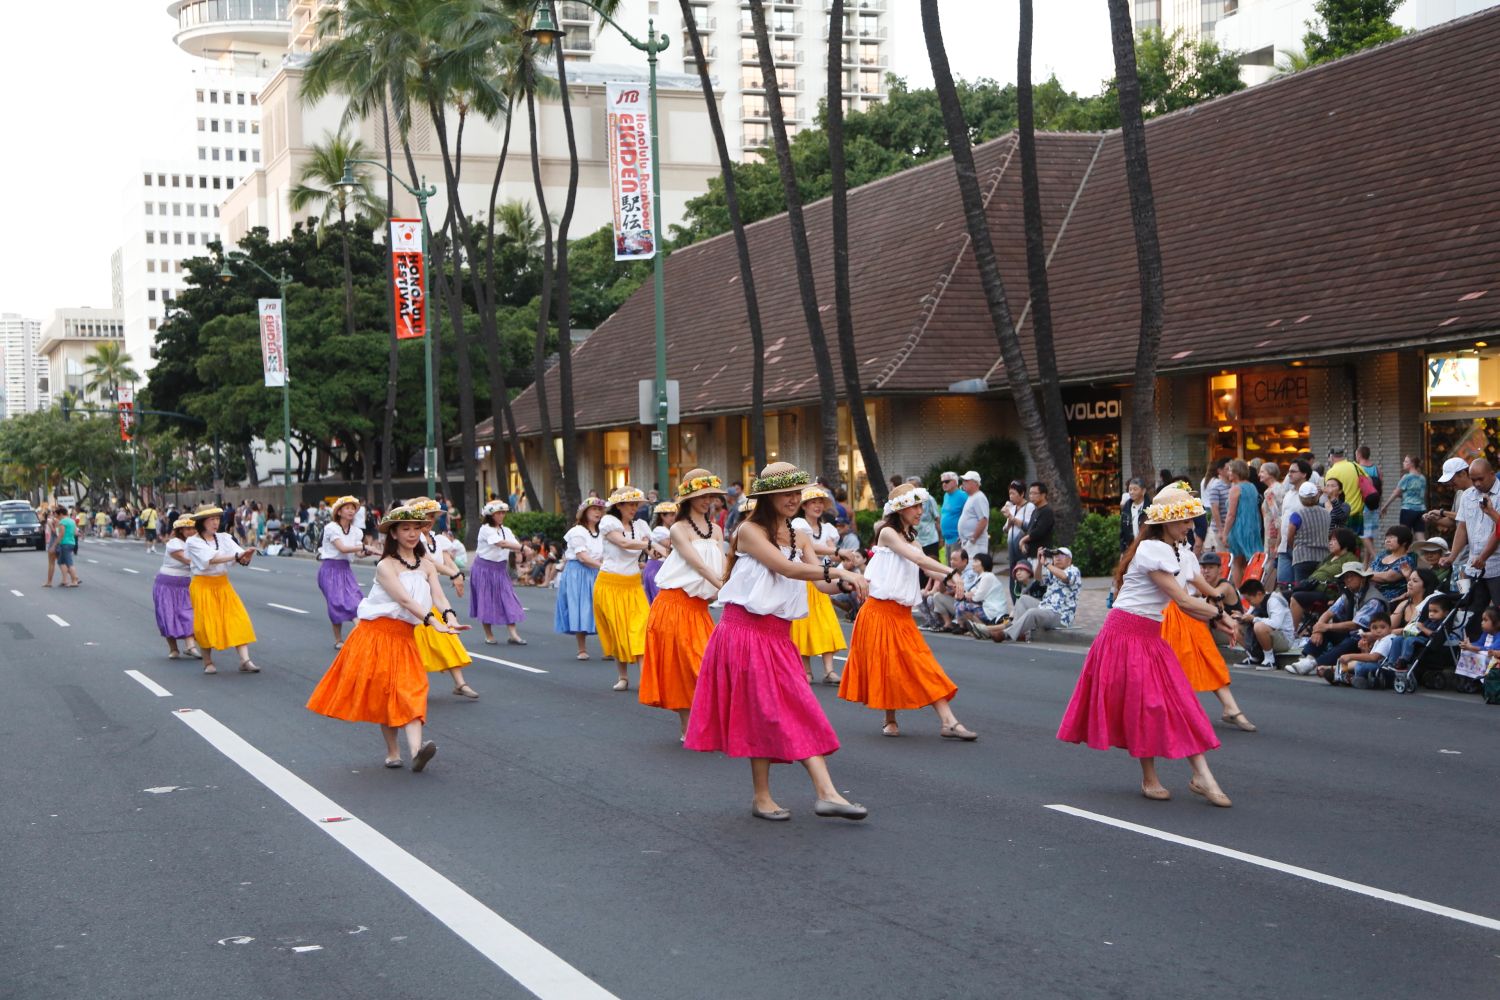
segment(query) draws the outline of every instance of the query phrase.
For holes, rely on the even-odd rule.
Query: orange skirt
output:
[[[871,598],[865,601],[858,612],[839,691],[839,698],[882,710],[907,710],[928,707],[940,699],[953,699],[957,688],[938,663],[915,625],[910,608],[898,602]]]
[[[1230,675],[1222,655],[1215,644],[1207,624],[1191,617],[1172,602],[1164,608],[1161,636],[1173,650],[1193,690],[1200,692],[1217,690],[1230,684]]]
[[[352,722],[369,722],[399,728],[414,720],[425,721],[428,689],[427,674],[414,641],[414,625],[394,618],[360,619],[305,706],[316,713]]]
[[[659,590],[648,617],[638,699],[641,704],[668,710],[691,709],[702,658],[714,626],[706,600],[690,596],[677,587]]]

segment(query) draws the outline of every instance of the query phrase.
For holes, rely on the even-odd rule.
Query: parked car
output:
[[[29,546],[39,551],[43,550],[45,546],[43,527],[36,514],[28,506],[24,510],[11,507],[0,507],[0,548]]]

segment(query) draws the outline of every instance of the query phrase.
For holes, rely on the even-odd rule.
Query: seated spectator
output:
[[[1332,528],[1348,527],[1350,520],[1350,505],[1344,500],[1343,487],[1338,479],[1327,479],[1324,484],[1323,490],[1324,496],[1324,506],[1329,510]]]
[[[1441,591],[1437,576],[1428,569],[1416,569],[1408,579],[1406,593],[1397,601],[1391,610],[1392,626],[1394,631],[1401,632],[1422,619],[1429,599]]]
[[[841,563],[848,568],[857,570],[862,569],[866,561],[864,550],[854,526],[847,517],[838,517],[835,522],[839,535],[837,543],[837,556]]]
[[[1369,567],[1373,572],[1372,581],[1388,603],[1393,603],[1406,594],[1408,579],[1416,567],[1416,558],[1408,551],[1412,538],[1411,530],[1401,525],[1394,525],[1387,529],[1384,539],[1384,551],[1371,562]]]
[[[1045,594],[1045,585],[1041,582],[1036,580],[1031,563],[1024,560],[1011,568],[1010,576],[1012,599],[1027,595],[1038,599]]]
[[[1460,645],[1464,653],[1481,658],[1481,675],[1500,661],[1500,609],[1492,605],[1484,610],[1481,616],[1481,633],[1476,642],[1470,642],[1466,637]]]
[[[1291,651],[1295,637],[1289,600],[1278,590],[1268,590],[1260,580],[1250,579],[1242,584],[1241,593],[1250,604],[1250,612],[1240,626],[1240,640],[1246,651],[1245,664],[1253,665],[1258,670],[1275,670],[1277,654]]]
[[[1224,558],[1219,552],[1205,553],[1200,562],[1200,572],[1211,588],[1209,592],[1200,596],[1229,613],[1240,611],[1241,606],[1241,594],[1224,575]],[[1219,629],[1210,629],[1216,645],[1227,648],[1232,640]]]
[[[1389,620],[1385,602],[1370,580],[1374,573],[1361,563],[1351,560],[1343,565],[1340,576],[1341,592],[1313,627],[1312,636],[1303,647],[1303,657],[1287,668],[1293,673],[1309,675],[1319,666],[1333,666],[1344,653],[1357,651],[1359,632],[1369,624],[1376,613],[1387,614],[1387,628]],[[1355,535],[1353,542],[1356,552],[1360,541]]]
[[[1434,574],[1438,583],[1438,589],[1447,589],[1450,583],[1452,567],[1443,565],[1441,560],[1451,551],[1447,540],[1436,535],[1416,544],[1412,550],[1416,557],[1419,570],[1427,570]]]
[[[960,546],[950,551],[950,566],[959,573],[944,586],[940,581],[932,581],[922,606],[928,630],[948,631],[957,619],[957,601],[975,587],[979,579],[978,566]]]
[[[1357,649],[1341,653],[1335,664],[1318,666],[1318,675],[1333,685],[1354,685],[1357,677],[1360,687],[1372,687],[1372,679],[1390,652],[1393,640],[1389,617],[1385,612],[1378,612],[1371,617],[1366,631],[1359,636]]]
[[[1359,539],[1348,528],[1339,528],[1333,532],[1328,545],[1329,555],[1317,568],[1304,579],[1294,584],[1290,597],[1294,622],[1300,634],[1305,614],[1311,612],[1320,614],[1337,595],[1340,574],[1346,562],[1358,557]]]
[[[972,622],[983,625],[995,624],[1008,615],[1009,607],[1006,584],[999,580],[993,571],[993,556],[988,552],[980,552],[973,557],[972,561],[980,566],[978,581],[956,604],[957,622],[966,631]]]
[[[1423,654],[1434,637],[1439,637],[1439,641],[1446,641],[1443,623],[1445,618],[1453,608],[1453,600],[1447,595],[1435,592],[1414,608],[1405,601],[1402,606],[1404,613],[1401,620],[1392,615],[1393,643],[1386,661],[1395,670],[1404,671]]]
[[[996,641],[1030,641],[1033,631],[1067,628],[1073,625],[1082,584],[1081,572],[1072,564],[1073,555],[1068,547],[1049,550],[1050,558],[1044,565],[1047,581],[1045,593],[1039,600],[1027,593],[1015,599],[1012,621],[1007,625],[976,625],[973,629],[975,636]]]

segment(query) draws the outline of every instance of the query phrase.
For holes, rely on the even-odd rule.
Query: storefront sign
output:
[[[133,421],[134,417],[133,402],[133,388],[129,386],[119,386],[117,390],[117,403],[120,427],[120,437],[122,442],[129,442],[133,440]]]
[[[1097,433],[1119,433],[1121,429],[1122,406],[1118,391],[1107,389],[1079,388],[1064,388],[1062,392],[1066,424],[1070,435]]]
[[[652,182],[654,166],[651,156],[651,121],[646,88],[637,83],[606,83],[608,160],[613,201],[613,225],[616,260],[651,259],[655,254],[656,238],[653,225]]]
[[[264,384],[268,387],[281,387],[286,384],[288,373],[285,351],[285,334],[283,322],[283,305],[281,299],[259,299],[258,303],[261,345],[263,356]]]
[[[422,224],[420,219],[391,219],[390,224],[390,241],[392,259],[397,339],[419,339],[425,335],[426,315],[423,275]]]
[[[1310,401],[1307,375],[1299,372],[1264,371],[1244,373],[1240,377],[1240,415],[1242,419],[1306,419]]]

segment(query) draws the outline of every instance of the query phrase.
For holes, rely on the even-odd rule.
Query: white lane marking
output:
[[[20,591],[15,589],[11,589],[10,592],[13,595],[17,597],[25,597],[24,593]]]
[[[1492,930],[1500,930],[1500,920],[1460,910],[1371,886],[1251,854],[1060,804],[1049,804],[1045,808],[1150,837],[1287,874],[1336,888]]]
[[[173,714],[286,803],[387,880],[534,995],[545,1000],[614,1000],[618,999],[442,875],[367,824],[347,814],[342,807],[264,754],[209,714],[187,708]],[[319,821],[334,814],[347,818],[334,824]]]
[[[271,572],[270,570],[265,568],[253,566],[248,566],[247,569],[258,572],[267,573]]]
[[[124,672],[158,697],[172,697],[171,692],[155,682],[138,670],[131,669]]]
[[[491,656],[470,651],[469,655],[474,658],[514,668],[526,672],[536,674],[544,674],[549,672],[546,670],[532,667],[511,661]]]
[[[291,951],[295,953],[303,953],[314,952],[323,950],[323,946],[319,945],[305,945],[303,946],[292,946]]]
[[[275,603],[268,602],[268,606],[274,608],[302,615],[308,614],[309,612],[297,608]]]
[[[98,561],[94,559],[86,557],[86,562],[93,564],[98,564]]]
[[[139,570],[134,569],[127,567],[121,567],[124,572],[139,575]]]
[[[47,617],[60,627],[70,627],[69,623],[57,615],[48,613]]]

